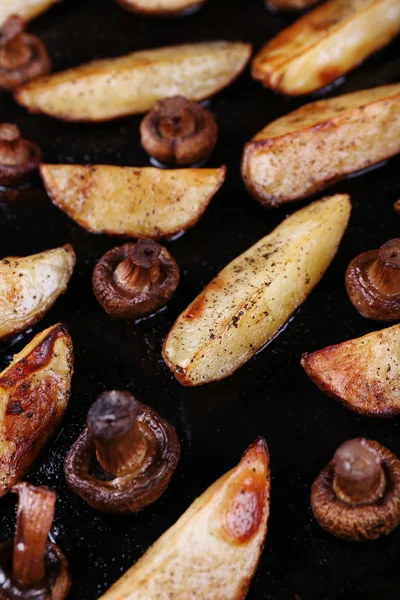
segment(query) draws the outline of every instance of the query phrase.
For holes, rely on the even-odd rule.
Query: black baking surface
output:
[[[277,96],[250,79],[248,69],[240,79],[210,102],[221,129],[218,144],[209,166],[228,165],[227,180],[198,224],[179,239],[165,243],[181,267],[182,280],[175,296],[164,311],[137,324],[112,321],[96,302],[91,290],[91,272],[98,258],[121,240],[89,234],[51,204],[38,181],[16,199],[0,203],[0,256],[25,255],[71,242],[79,259],[68,291],[40,323],[0,349],[1,369],[37,332],[60,320],[68,326],[75,347],[75,370],[71,399],[60,433],[42,453],[27,479],[33,483],[54,486],[59,498],[52,536],[68,556],[72,578],[71,600],[94,600],[109,587],[186,509],[214,480],[235,465],[246,447],[260,434],[266,438],[270,451],[272,475],[271,513],[265,547],[247,600],[398,599],[400,584],[400,527],[385,539],[363,544],[343,543],[323,531],[312,517],[309,501],[311,483],[342,441],[361,434],[377,440],[400,456],[399,419],[381,420],[357,416],[324,395],[308,379],[299,364],[301,354],[381,328],[359,316],[347,298],[343,282],[346,265],[358,253],[399,235],[400,219],[392,205],[400,196],[400,156],[375,170],[332,187],[327,193],[350,192],[354,206],[351,221],[333,265],[291,322],[270,345],[227,380],[197,388],[182,388],[161,360],[161,344],[177,315],[225,264],[274,228],[284,217],[306,203],[296,203],[268,212],[245,192],[238,167],[244,142],[269,122],[311,99],[292,100]],[[65,454],[83,427],[88,407],[103,390],[128,389],[175,425],[182,444],[182,460],[164,497],[141,513],[128,517],[111,517],[92,510],[66,487],[62,467]],[[116,56],[138,49],[206,39],[240,39],[253,42],[256,49],[294,18],[267,12],[261,0],[210,0],[198,13],[179,19],[146,19],[126,12],[111,0],[66,0],[28,26],[44,40],[57,71],[99,57]],[[95,163],[146,166],[149,160],[139,144],[139,116],[101,124],[71,124],[25,113],[8,94],[0,94],[0,121],[17,122],[25,136],[39,144],[48,163]],[[341,85],[323,95],[329,96],[398,81],[400,72],[400,44],[398,40],[351,73]],[[0,501],[0,540],[14,536],[15,498],[10,495]]]

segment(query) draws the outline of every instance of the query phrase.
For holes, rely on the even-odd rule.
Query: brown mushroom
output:
[[[16,125],[8,123],[2,123],[0,126],[0,185],[7,186],[11,186],[20,184],[27,180],[37,169],[41,159],[41,153],[38,147],[33,143],[21,137],[20,131]]]
[[[339,538],[351,541],[373,540],[390,533],[400,522],[400,462],[395,455],[377,442],[360,437],[346,442],[339,447],[331,461],[319,475],[312,486],[311,503],[313,514],[322,528]]]
[[[217,142],[218,130],[213,114],[207,109],[196,103],[192,103],[182,96],[174,96],[159,101],[153,109],[145,116],[140,125],[141,143],[148,154],[161,164],[180,166],[194,165],[205,160],[213,151]]]
[[[141,238],[136,244],[128,243],[120,247],[115,247],[104,255],[94,268],[92,281],[94,294],[102,307],[113,317],[125,319],[137,319],[153,313],[165,305],[175,291],[179,282],[179,267],[167,249],[150,239]]]
[[[102,394],[93,405],[88,413],[87,427],[80,435],[67,455],[64,469],[67,482],[74,492],[81,497],[90,505],[100,511],[111,513],[122,513],[137,512],[158,499],[166,489],[179,461],[180,453],[180,444],[174,428],[148,406],[141,404],[131,393],[119,391],[110,391]]]
[[[38,37],[24,32],[25,24],[24,20],[17,15],[11,15],[3,24],[0,28],[0,89],[8,90],[10,91],[38,76],[47,74],[51,68],[51,63],[45,47]]]
[[[52,543],[48,542],[48,536],[52,525],[56,498],[55,493],[46,487],[36,487],[24,482],[13,487],[13,491],[19,494],[16,531],[14,542],[10,541],[0,544],[0,600],[65,600],[70,587],[70,580],[67,561],[59,547]]]
[[[390,322],[400,320],[400,237],[387,242],[378,250],[372,250],[358,255],[349,265],[346,274],[346,287],[350,300],[358,311],[365,317],[370,319]]]
[[[395,202],[394,207],[395,211],[399,213],[400,215],[400,198]]]

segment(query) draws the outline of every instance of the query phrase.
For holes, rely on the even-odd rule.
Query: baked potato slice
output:
[[[116,0],[120,5],[128,10],[139,13],[152,16],[164,16],[189,13],[196,10],[206,0]]]
[[[234,260],[217,275],[178,318],[167,337],[163,350],[164,360],[181,384],[191,386],[207,383],[227,377],[248,360],[269,341],[273,339],[281,328],[318,282],[332,261],[347,225],[351,209],[350,198],[346,195],[337,195],[313,203],[287,218],[276,229]]]
[[[325,393],[359,414],[378,417],[387,417],[394,416],[400,413],[400,325],[398,324],[386,329],[370,333],[360,338],[349,340],[339,344],[327,347],[316,352],[303,354],[301,365],[314,383]]]
[[[72,341],[65,327],[59,324],[47,329],[37,335],[21,352],[14,356],[12,363],[0,374],[0,497],[4,495],[12,486],[24,476],[44,445],[53,434],[63,417],[70,394],[71,380],[73,369],[73,354]]]
[[[123,57],[95,61],[60,73],[37,79],[17,89],[15,95],[18,102],[34,113],[43,113],[58,118],[70,121],[102,121],[133,114],[146,112],[152,108],[156,102],[167,96],[182,95],[193,101],[198,101],[209,97],[228,85],[242,72],[251,55],[251,45],[240,42],[219,41],[181,45],[136,52]]]
[[[106,166],[58,165],[43,164],[40,168],[40,173],[49,196],[54,204],[80,225],[92,233],[100,233],[137,238],[144,237],[155,239],[172,236],[193,226],[200,218],[206,209],[211,199],[224,182],[226,171],[225,166],[218,169],[178,169],[170,170],[162,169]]]
[[[264,440],[260,437],[247,450],[238,465],[218,480],[196,500],[182,516],[101,598],[105,600],[168,600],[172,598],[176,600],[244,600],[253,575],[258,563],[267,529],[267,521],[269,516],[270,474],[268,450]]]
[[[74,251],[70,244],[61,247],[25,257],[8,257],[0,261],[0,340],[13,335],[29,327],[41,319],[51,308],[59,296],[65,292],[73,271],[76,259]]]
[[[400,84],[394,84],[318,101],[304,106],[266,126],[245,147],[242,162],[242,175],[248,191],[264,205],[270,207],[308,196],[355,172],[377,163],[400,152]]]
[[[10,15],[18,15],[26,21],[32,20],[33,19],[50,8],[51,6],[60,1],[61,0],[1,0],[0,5],[0,23],[3,23]]]
[[[277,92],[293,96],[306,94],[324,87],[336,80],[358,65],[370,55],[390,42],[400,32],[400,0],[331,0],[316,8],[282,31],[265,45],[255,57],[252,64],[252,76],[265,86]]]

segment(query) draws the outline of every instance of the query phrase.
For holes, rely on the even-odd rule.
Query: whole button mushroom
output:
[[[41,159],[41,153],[38,147],[31,142],[21,137],[20,131],[16,125],[9,123],[2,123],[0,126],[0,185],[7,186],[19,185],[28,179],[37,169]]]
[[[358,255],[349,265],[346,274],[346,287],[350,300],[358,311],[365,317],[370,319],[390,322],[400,320],[400,237],[384,243],[379,250],[372,250]]]
[[[141,318],[155,312],[166,304],[178,286],[179,280],[179,267],[167,249],[150,239],[141,238],[136,244],[130,243],[112,249],[103,256],[94,268],[92,281],[94,294],[97,300],[107,313],[114,317],[128,320]]]
[[[65,600],[70,587],[70,578],[66,558],[56,544],[48,543],[48,537],[53,521],[56,494],[46,487],[36,487],[24,482],[13,487],[13,491],[19,494],[16,531],[14,542],[10,541],[0,544],[0,600]]]
[[[196,103],[192,103],[182,96],[174,96],[159,101],[156,105],[144,118],[140,126],[141,142],[147,153],[162,165],[175,166],[187,166],[197,164],[204,161],[213,151],[217,142],[218,130],[213,114],[207,109]]]
[[[395,211],[399,213],[400,215],[400,199],[399,199],[395,202],[394,207]]]
[[[24,32],[25,24],[24,20],[16,14],[8,18],[3,24],[0,29],[0,89],[2,89],[10,91],[38,76],[48,74],[51,68],[51,63],[45,47],[38,37]]]
[[[388,535],[400,522],[400,461],[387,449],[378,443],[364,438],[357,438],[346,442],[338,448],[332,460],[319,475],[312,486],[311,503],[313,514],[322,528],[339,538],[350,541],[363,541],[376,539],[383,535]]]
[[[67,482],[71,489],[95,509],[109,513],[124,513],[137,512],[158,499],[164,492],[177,466],[180,456],[180,444],[174,428],[153,410],[149,407],[140,403],[131,393],[119,391],[109,391],[102,394],[93,405],[88,413],[87,427],[81,434],[67,455],[64,469]]]

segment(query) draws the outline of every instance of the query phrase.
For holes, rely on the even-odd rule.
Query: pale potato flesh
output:
[[[75,255],[72,246],[68,245],[25,257],[8,257],[0,260],[0,339],[16,334],[37,322],[49,311],[59,296],[66,291],[75,263]]]
[[[264,440],[259,437],[246,452],[238,466],[223,476],[195,501],[176,523],[145,553],[143,557],[114,584],[101,598],[105,600],[197,600],[243,600],[247,593],[250,582],[258,563],[267,529],[267,522],[269,514],[270,474],[268,450]]]
[[[255,57],[252,66],[252,76],[273,90],[289,95],[298,95],[310,93],[331,83],[352,69],[374,52],[389,43],[400,32],[400,0],[331,0],[316,8],[280,33],[265,45]]]
[[[304,106],[266,126],[245,146],[242,163],[242,175],[248,191],[263,204],[271,207],[310,195],[351,174],[377,163],[400,152],[400,84],[393,84],[315,102]]]
[[[273,338],[318,282],[332,261],[347,225],[351,209],[350,198],[346,195],[337,195],[313,203],[284,220],[276,229],[234,260],[215,277],[180,316],[172,327],[163,348],[163,358],[181,384],[193,386],[206,383],[227,377],[248,360],[269,341]]]
[[[4,22],[10,15],[20,15],[24,20],[28,21],[36,17],[60,0],[0,0],[0,24]]]
[[[60,73],[37,79],[19,88],[16,92],[16,99],[31,112],[41,112],[61,119],[77,121],[101,121],[132,114],[147,112],[160,100],[168,96],[182,95],[193,101],[202,100],[214,94],[231,83],[243,70],[251,55],[251,45],[240,42],[219,41],[175,46],[135,52],[129,55],[117,58],[95,61]]]
[[[361,414],[372,416],[394,416],[400,413],[400,324],[382,330],[370,333],[360,338],[350,340],[303,356],[301,363],[307,374],[322,391],[341,402],[348,408]]]
[[[226,169],[177,169],[171,170],[151,168],[120,167],[110,166],[55,165],[43,164],[40,169],[41,175],[47,191],[54,204],[85,229],[94,233],[134,237],[148,237],[154,239],[172,236],[193,226],[204,212],[212,198],[224,181]]]
[[[73,355],[72,340],[63,325],[59,324],[45,330],[34,337],[30,343],[19,353],[14,356],[12,362],[0,375],[0,497],[24,476],[46,442],[54,433],[64,414],[69,397],[73,367]]]
[[[119,3],[126,8],[139,13],[154,15],[164,15],[185,12],[203,3],[206,0],[118,0]]]

